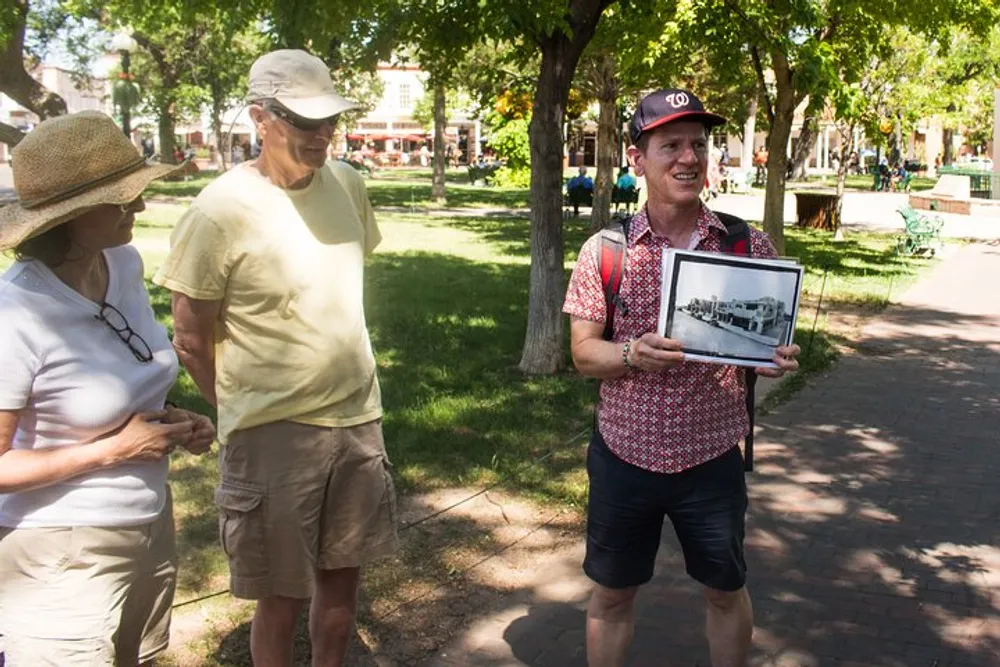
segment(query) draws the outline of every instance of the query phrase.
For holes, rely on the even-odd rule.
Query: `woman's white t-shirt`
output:
[[[178,363],[166,331],[155,319],[143,280],[142,260],[133,246],[122,246],[104,251],[109,274],[106,302],[118,309],[154,354],[151,363],[141,363],[113,329],[97,317],[101,307],[70,288],[40,261],[16,262],[0,279],[0,409],[21,411],[12,449],[29,450],[63,447],[93,441],[120,426],[136,412],[162,409],[168,391],[176,379]],[[167,459],[156,462],[128,463],[78,476],[47,487],[0,495],[0,527],[120,526],[140,525],[154,520],[166,502]]]

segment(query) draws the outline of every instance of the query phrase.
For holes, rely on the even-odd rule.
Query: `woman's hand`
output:
[[[171,452],[174,448],[185,445],[194,434],[194,425],[190,422],[168,423],[166,419],[168,412],[160,411],[136,413],[118,431],[115,435],[104,441],[112,466],[127,461],[158,461]]]
[[[215,438],[215,429],[210,419],[198,413],[174,407],[168,407],[166,416],[164,420],[165,423],[190,423],[194,428],[188,441],[182,445],[189,453],[197,455],[203,454],[209,451]]]

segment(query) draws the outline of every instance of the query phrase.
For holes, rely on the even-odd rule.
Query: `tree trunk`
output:
[[[444,83],[439,81],[434,83],[434,138],[432,196],[438,204],[444,204],[446,200],[445,179],[445,128],[447,123],[446,110],[446,93]]]
[[[889,162],[893,163],[898,163],[902,164],[904,160],[906,147],[903,145],[902,126],[902,119],[897,116],[894,123],[894,131],[893,135],[895,147],[894,159]]]
[[[24,137],[25,133],[14,127],[0,122],[0,143],[4,143],[8,145],[12,148],[18,144]]]
[[[841,229],[843,201],[850,157],[855,149],[855,127],[853,123],[844,127],[842,126],[838,128],[840,136],[836,191],[837,201],[836,223],[835,232],[838,239],[843,238]]]
[[[953,136],[954,130],[951,128],[944,128],[942,134],[943,148],[942,161],[942,165],[947,166],[951,166],[953,162]]]
[[[216,150],[216,165],[217,169],[220,174],[227,171],[226,152],[223,148],[224,139],[221,120],[222,112],[222,105],[213,103],[210,120],[213,134],[215,138]]]
[[[614,183],[616,128],[618,121],[617,93],[608,98],[599,99],[600,110],[599,115],[597,141],[597,170],[592,211],[591,228],[594,232],[607,225],[610,217],[612,187]]]
[[[11,30],[8,40],[0,51],[0,91],[22,106],[28,109],[43,119],[68,113],[66,103],[60,96],[50,91],[29,75],[25,69],[23,52],[26,22],[29,5],[28,0],[13,0],[9,26]],[[13,146],[24,135],[8,124],[0,134],[0,140]]]
[[[566,32],[558,28],[548,35],[539,36],[542,58],[535,92],[533,114],[529,130],[532,163],[531,182],[531,269],[527,331],[519,369],[530,374],[553,373],[563,368],[565,355],[561,306],[563,297],[564,255],[562,227],[562,160],[563,150],[562,129],[569,89],[581,54],[593,35],[602,12],[614,0],[572,0],[568,8],[569,25]]]
[[[759,93],[755,93],[751,99],[747,119],[744,125],[740,163],[740,169],[747,171],[752,169],[752,164],[754,149],[754,139],[756,132],[756,119],[759,107]]]
[[[158,131],[160,154],[160,161],[169,164],[178,164],[174,157],[175,139],[174,133],[175,127],[175,121],[172,114],[172,110],[173,106],[172,101],[159,106],[158,111]]]
[[[787,164],[787,148],[794,116],[794,110],[797,105],[792,76],[787,61],[779,51],[775,51],[772,58],[776,84],[776,92],[774,110],[774,118],[768,140],[767,178],[763,224],[765,232],[769,235],[779,254],[784,254],[784,212],[785,180]]]
[[[800,181],[806,180],[808,160],[813,150],[818,127],[818,116],[810,115],[805,118],[801,132],[794,143],[792,153],[791,180]]]
[[[840,201],[836,195],[819,192],[795,192],[796,202],[797,226],[835,231],[839,225],[838,217]]]
[[[563,289],[564,259],[562,224],[562,143],[561,129],[570,79],[560,61],[565,58],[565,41],[553,36],[544,52],[529,132],[532,163],[531,178],[531,263],[528,322],[525,343],[519,367],[525,373],[554,373],[563,367],[563,320],[560,310]]]

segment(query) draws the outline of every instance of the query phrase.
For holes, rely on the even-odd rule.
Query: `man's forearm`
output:
[[[195,383],[204,399],[215,408],[217,402],[215,388],[215,375],[214,352],[212,348],[205,350],[190,350],[181,345],[174,345],[181,362]]]
[[[621,377],[630,371],[623,358],[624,343],[618,343],[592,338],[581,342],[572,349],[574,364],[581,374],[603,380],[609,380]]]

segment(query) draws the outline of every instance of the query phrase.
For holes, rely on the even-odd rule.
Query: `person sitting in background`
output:
[[[215,432],[207,417],[164,405],[177,376],[178,362],[165,329],[155,318],[144,283],[142,258],[130,243],[136,213],[145,209],[141,193],[152,180],[180,171],[175,165],[148,165],[110,117],[92,110],[44,120],[14,148],[13,177],[19,202],[0,208],[0,249],[12,249],[16,260],[0,279],[0,477],[0,626],[8,663],[14,667],[44,665],[71,667],[147,665],[167,647],[177,567],[171,497],[167,483],[168,455],[179,446],[194,454],[209,451]]]
[[[612,194],[612,202],[615,206],[616,212],[624,204],[627,213],[631,212],[631,208],[633,204],[637,204],[638,196],[636,188],[637,182],[635,176],[631,174],[629,166],[625,165],[621,169]]]
[[[588,174],[588,170],[586,166],[581,166],[578,171],[577,175],[571,178],[567,186],[568,189],[575,189],[579,188],[588,191],[592,191],[594,186],[592,178]]]
[[[890,188],[894,191],[903,191],[908,189],[907,184],[908,173],[902,164],[897,163],[892,170],[890,177]]]
[[[635,189],[637,182],[635,176],[630,173],[630,168],[626,165],[621,168],[616,184],[617,187],[622,190]]]
[[[878,180],[878,191],[888,191],[891,183],[891,171],[887,162],[883,159],[878,166],[879,182]]]
[[[575,216],[579,216],[579,207],[581,203],[585,204],[592,200],[594,185],[593,180],[589,177],[587,167],[580,166],[577,174],[567,184],[567,192],[570,202],[573,206]]]

